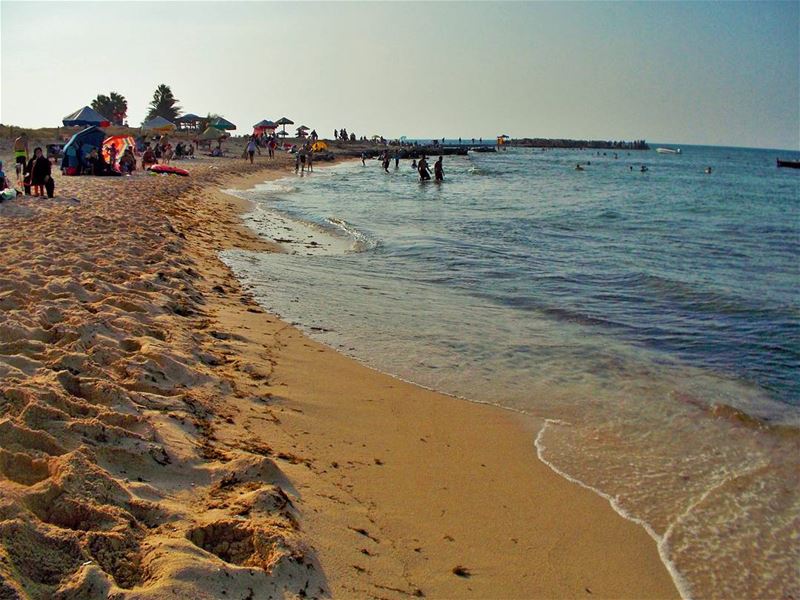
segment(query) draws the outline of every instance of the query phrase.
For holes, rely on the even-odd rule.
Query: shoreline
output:
[[[512,420],[521,420],[513,426],[523,430],[533,452],[521,460],[526,461],[532,459],[545,467],[557,477],[587,490],[600,499],[620,518],[645,532],[656,546],[661,566],[668,572],[675,589],[680,597],[688,597],[688,593],[680,575],[662,552],[659,538],[642,522],[626,514],[614,504],[613,500],[601,492],[563,473],[542,458],[538,445],[539,438],[547,425],[547,420],[532,417],[520,411],[486,402],[473,400],[422,386],[371,366],[355,357],[342,353],[323,343],[307,338],[307,334],[293,325],[289,325],[305,340],[304,345],[310,342],[323,348],[320,352],[328,351],[340,356],[345,360],[355,362],[359,368],[368,370],[379,378],[388,378],[400,385],[407,386],[438,397],[445,397],[455,402],[456,406],[460,403],[466,405],[464,410],[472,410],[472,407],[485,408],[490,412],[498,411],[512,414]],[[240,217],[251,211],[255,203],[249,200],[240,199],[242,204],[238,213]],[[538,422],[539,426],[532,432],[532,422]],[[291,180],[291,172],[280,179]],[[246,191],[239,187],[238,191]]]
[[[0,218],[11,220],[5,234],[8,262],[0,270],[0,372],[8,408],[2,421],[0,564],[4,592],[40,598],[118,594],[120,598],[316,596],[367,597],[578,597],[675,597],[679,596],[646,531],[612,511],[604,499],[565,480],[536,458],[532,439],[543,424],[497,407],[468,402],[411,385],[373,370],[318,343],[261,309],[217,256],[226,247],[275,252],[276,248],[246,228],[240,217],[246,204],[219,189],[251,185],[288,172],[288,158],[252,167],[231,159],[190,162],[193,177],[65,178],[56,175],[58,198],[45,202],[24,198],[0,206]]]

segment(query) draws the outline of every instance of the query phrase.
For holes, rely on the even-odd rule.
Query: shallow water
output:
[[[540,457],[556,470],[607,496],[619,512],[642,523],[653,535],[684,594],[699,597],[800,597],[800,479],[800,304],[798,297],[800,234],[800,172],[776,168],[773,151],[688,146],[680,156],[643,152],[549,151],[523,150],[445,158],[447,182],[419,184],[407,160],[386,175],[375,161],[350,163],[236,192],[257,204],[247,220],[256,231],[285,245],[289,255],[225,252],[223,257],[266,308],[305,328],[311,335],[379,369],[432,388],[544,417],[548,422],[535,441]]]

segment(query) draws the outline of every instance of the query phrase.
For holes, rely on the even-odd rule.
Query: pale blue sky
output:
[[[114,89],[129,100],[129,123],[139,125],[157,84],[169,83],[186,112],[220,112],[246,132],[259,119],[287,116],[328,136],[341,125],[358,134],[419,137],[490,137],[496,135],[613,139],[645,138],[654,141],[800,149],[800,2],[512,2],[372,3],[173,2],[1,2],[0,7],[0,122],[26,126],[55,126],[67,114]]]

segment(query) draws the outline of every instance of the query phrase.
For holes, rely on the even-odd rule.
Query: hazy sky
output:
[[[129,100],[129,123],[139,125],[157,84],[169,84],[186,112],[218,112],[239,125],[242,134],[260,119],[287,116],[328,136],[341,125],[358,134],[419,137],[491,137],[495,135],[614,139],[787,148],[800,149],[800,2],[495,2],[388,3],[298,2],[0,2],[0,122],[25,126],[55,126],[67,114],[87,104],[99,93],[119,92]]]

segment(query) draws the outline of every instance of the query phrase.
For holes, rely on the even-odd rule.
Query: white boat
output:
[[[656,152],[664,154],[680,154],[682,149],[678,148],[676,149],[660,147],[656,149]]]

